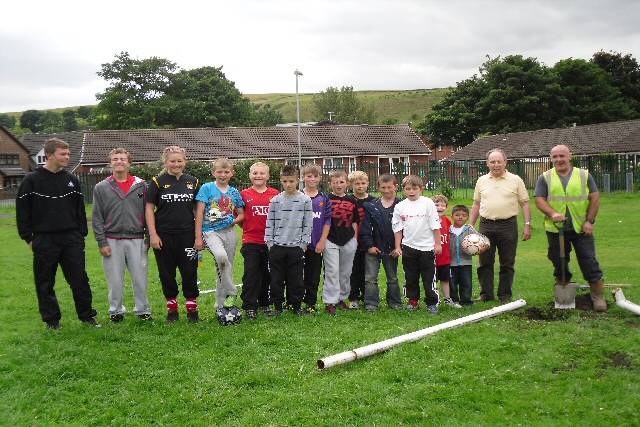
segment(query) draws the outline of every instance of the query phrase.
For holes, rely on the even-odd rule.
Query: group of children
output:
[[[432,200],[423,196],[424,184],[420,177],[409,175],[401,182],[406,199],[400,201],[396,196],[398,184],[394,175],[380,175],[377,183],[380,199],[367,194],[369,183],[367,174],[359,170],[348,174],[341,169],[329,173],[330,192],[326,194],[319,190],[323,170],[316,164],[307,164],[302,171],[304,189],[299,191],[299,175],[296,167],[285,164],[280,173],[282,192],[268,186],[269,166],[258,161],[250,167],[251,186],[241,192],[228,184],[234,173],[232,162],[223,158],[215,160],[212,165],[213,181],[200,186],[197,179],[183,173],[186,162],[184,150],[164,152],[165,172],[151,181],[147,199],[147,220],[151,245],[154,249],[167,306],[167,321],[178,320],[176,268],[180,270],[188,320],[198,321],[196,270],[196,252],[208,248],[215,260],[217,276],[216,296],[218,309],[235,305],[237,291],[233,281],[233,264],[238,242],[234,226],[241,225],[243,230],[241,253],[244,259],[243,285],[240,297],[246,318],[255,319],[260,311],[274,317],[289,309],[299,315],[316,313],[321,270],[324,264],[323,304],[327,314],[335,315],[338,309],[358,309],[362,303],[367,311],[377,311],[380,302],[378,276],[381,263],[386,275],[386,302],[390,309],[404,308],[397,274],[398,258],[402,256],[406,283],[407,310],[417,310],[419,306],[421,279],[428,311],[438,313],[439,296],[437,280],[441,282],[445,303],[457,308],[471,304],[471,257],[461,252],[460,243],[466,234],[475,232],[467,222],[470,210],[464,205],[454,206],[452,212],[453,224],[446,215],[447,198],[437,195]]]

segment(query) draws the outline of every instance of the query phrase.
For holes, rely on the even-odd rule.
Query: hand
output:
[[[110,257],[112,253],[110,246],[99,247],[100,254],[104,257]]]
[[[441,255],[442,253],[442,246],[440,242],[436,242],[434,247],[434,251],[435,255]]]
[[[400,248],[396,248],[392,251],[391,251],[390,255],[395,258],[402,256],[402,249]]]
[[[376,247],[372,247],[368,249],[368,253],[372,255],[378,255],[382,252]]]
[[[324,252],[326,244],[326,241],[322,240],[321,240],[316,244],[315,251],[315,252],[319,254]]]
[[[199,251],[204,249],[204,242],[202,237],[200,236],[201,237],[196,237],[195,240],[194,248]]]
[[[155,234],[155,235],[150,236],[150,244],[152,248],[157,249],[161,249],[162,247],[162,242],[159,236],[160,235]]]
[[[551,216],[551,220],[554,222],[560,222],[565,220],[565,215],[557,212],[556,212]]]
[[[592,224],[586,220],[582,227],[582,230],[585,235],[592,235],[593,233],[593,224]]]
[[[523,235],[522,240],[525,241],[529,240],[531,237],[531,227],[529,223],[529,225],[525,224],[523,231]]]

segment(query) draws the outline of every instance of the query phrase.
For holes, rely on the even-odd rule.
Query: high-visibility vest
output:
[[[574,167],[570,179],[565,189],[555,167],[543,173],[543,176],[547,184],[548,192],[547,201],[552,208],[557,212],[565,214],[567,208],[571,216],[573,227],[576,233],[582,233],[582,227],[585,221],[589,204],[588,177],[588,170]],[[550,232],[557,233],[558,229],[554,223],[549,217],[545,217],[544,224],[545,230]]]

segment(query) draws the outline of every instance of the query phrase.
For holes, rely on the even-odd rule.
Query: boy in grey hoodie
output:
[[[467,206],[463,205],[457,205],[452,208],[452,215],[453,223],[450,227],[449,231],[450,265],[451,270],[450,291],[453,301],[463,306],[470,306],[473,304],[472,297],[472,257],[461,250],[461,242],[468,234],[476,234],[477,232],[471,225],[467,224],[469,216],[469,210]]]
[[[145,241],[145,225],[144,214],[146,187],[145,181],[128,173],[131,163],[131,154],[125,148],[115,148],[109,154],[113,175],[100,182],[93,189],[93,212],[92,223],[94,232],[103,260],[103,266],[109,289],[109,311],[111,322],[117,323],[123,320],[126,309],[124,305],[124,281],[125,267],[129,270],[132,280],[135,302],[134,313],[142,320],[152,319],[147,293],[148,260],[147,253],[148,247]]]

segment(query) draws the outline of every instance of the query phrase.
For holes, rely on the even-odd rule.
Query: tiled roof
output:
[[[22,136],[21,141],[23,145],[27,147],[31,157],[37,155],[42,148],[46,139],[56,137],[61,139],[68,143],[71,155],[68,169],[74,169],[80,162],[82,151],[84,132],[63,132],[65,133],[45,134],[26,134]]]
[[[553,129],[545,129],[534,131],[494,135],[480,138],[461,149],[446,160],[465,160],[484,159],[487,152],[494,148],[502,148],[510,159],[548,156],[552,147],[559,144],[564,144],[570,147],[573,155],[584,155],[606,153],[640,153],[640,120],[633,120]]]
[[[254,127],[252,128],[206,128],[100,131],[86,132],[83,164],[105,164],[109,151],[113,148],[121,146],[128,149],[133,155],[135,162],[147,162],[159,160],[162,148],[171,145],[179,145],[185,148],[189,159],[198,160],[207,160],[219,157],[227,157],[232,159],[271,158],[297,158],[297,127]],[[359,125],[349,126],[306,126],[301,128],[302,157],[359,156],[385,154],[429,154],[430,150],[408,125],[379,126]]]
[[[27,172],[20,167],[4,167],[0,168],[0,174],[1,174],[8,177],[18,176],[22,176],[26,175]]]

